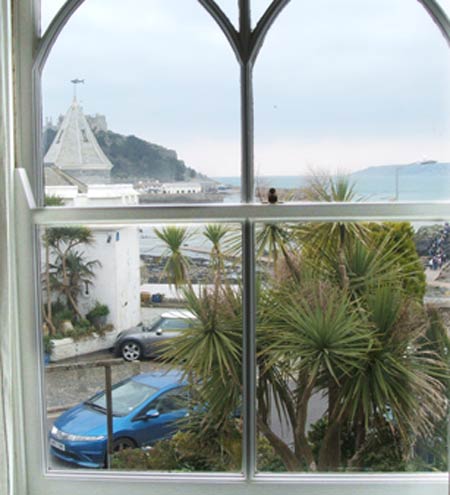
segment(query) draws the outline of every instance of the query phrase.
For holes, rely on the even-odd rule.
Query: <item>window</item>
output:
[[[310,242],[321,226],[404,220],[420,222],[438,221],[445,223],[450,211],[446,202],[341,202],[342,187],[337,187],[331,201],[308,200],[303,202],[280,202],[273,191],[259,202],[255,200],[255,179],[253,107],[253,69],[264,49],[264,37],[282,16],[288,2],[281,0],[270,1],[259,22],[251,21],[251,0],[240,0],[239,32],[220,10],[219,4],[211,1],[191,2],[191,10],[205,9],[224,33],[237,59],[236,70],[240,70],[241,110],[241,155],[240,202],[204,205],[197,203],[177,205],[106,206],[99,196],[90,196],[99,201],[93,206],[81,209],[82,203],[62,208],[43,208],[44,198],[40,152],[40,124],[39,120],[41,75],[48,54],[59,33],[74,12],[92,2],[67,1],[37,46],[33,47],[35,19],[29,2],[16,2],[15,53],[21,53],[17,63],[18,160],[26,169],[17,172],[17,208],[13,215],[17,225],[17,266],[20,309],[14,339],[16,353],[22,356],[22,367],[15,363],[13,376],[22,384],[21,398],[14,406],[16,432],[20,430],[22,415],[25,428],[24,435],[15,437],[15,448],[25,448],[25,456],[17,465],[18,472],[26,473],[29,494],[62,493],[69,495],[85,490],[138,494],[153,490],[159,493],[209,493],[213,490],[222,493],[272,493],[275,489],[284,493],[367,493],[385,493],[390,490],[415,494],[442,494],[448,491],[448,478],[442,473],[367,474],[350,472],[305,474],[296,469],[294,475],[257,473],[257,431],[268,426],[263,422],[256,423],[257,357],[257,312],[261,301],[257,301],[257,273],[265,270],[264,258],[272,254],[269,248],[258,253],[258,236],[269,225],[269,238],[280,224],[316,225],[301,242]],[[122,226],[138,226],[148,223],[178,224],[194,222],[238,223],[242,233],[243,330],[242,361],[243,468],[240,474],[217,473],[206,475],[170,474],[152,475],[120,473],[64,472],[54,473],[46,471],[44,446],[46,435],[44,424],[42,383],[43,367],[40,354],[35,350],[41,348],[39,312],[40,297],[37,293],[39,266],[37,227],[48,229],[63,225],[87,225],[118,233]],[[450,30],[449,21],[435,1],[423,0],[423,17],[429,13],[448,42]],[[345,286],[349,277],[344,265],[343,245],[339,245],[335,274]],[[110,233],[104,249],[116,248]],[[386,420],[392,412],[386,409],[382,414]],[[330,289],[329,301],[338,296]],[[278,328],[286,331],[287,319]],[[434,157],[419,157],[424,163]],[[352,337],[358,357],[358,342]],[[97,186],[88,193],[99,194]],[[357,255],[363,257],[363,245]],[[125,238],[121,235],[120,244],[125,244]],[[58,137],[64,142],[65,132]],[[336,391],[331,385],[328,394]],[[238,73],[231,71],[230,79]],[[146,9],[146,1],[139,8]]]

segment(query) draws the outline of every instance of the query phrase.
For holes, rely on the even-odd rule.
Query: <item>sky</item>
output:
[[[450,66],[449,47],[421,5],[414,0],[291,0],[269,31],[254,68],[255,168],[257,175],[301,175],[313,169],[349,172],[375,165],[410,163],[426,159],[450,162]],[[131,134],[174,150],[187,165],[212,177],[240,175],[240,130],[239,65],[225,37],[197,0],[86,0],[64,28],[50,54],[43,72],[43,115],[55,119],[70,106],[73,90],[70,79],[81,78],[86,82],[78,87],[78,98],[87,114],[99,113],[106,116],[110,130],[127,135]],[[42,0],[43,31],[64,0]],[[235,26],[238,18],[237,0],[217,0]],[[254,25],[269,4],[269,0],[253,0],[252,18]],[[440,4],[450,12],[450,0],[443,0]]]

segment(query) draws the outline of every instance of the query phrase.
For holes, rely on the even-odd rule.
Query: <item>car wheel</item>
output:
[[[123,437],[124,438],[119,438],[114,441],[113,444],[113,451],[115,452],[119,452],[124,450],[127,449],[135,448],[136,446],[135,442],[129,438]]]
[[[141,357],[142,351],[141,345],[136,342],[132,341],[128,341],[128,342],[123,343],[121,347],[121,353],[123,358],[128,361],[133,361],[137,360]]]

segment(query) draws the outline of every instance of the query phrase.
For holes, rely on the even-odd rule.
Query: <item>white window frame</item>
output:
[[[41,126],[40,73],[53,43],[73,12],[82,4],[84,0],[67,0],[42,37],[39,33],[39,0],[11,0],[13,8],[14,87],[15,107],[16,164],[20,167],[15,171],[15,209],[8,213],[17,233],[10,243],[16,254],[10,269],[17,274],[16,304],[10,329],[12,355],[9,362],[17,386],[12,411],[14,434],[14,463],[10,468],[16,489],[14,495],[78,495],[82,492],[139,495],[144,493],[200,495],[214,493],[218,495],[241,494],[294,494],[319,495],[332,492],[337,495],[382,494],[398,493],[412,495],[444,495],[448,489],[448,477],[446,473],[358,474],[255,474],[255,401],[250,399],[255,397],[255,273],[254,226],[256,222],[271,220],[326,221],[355,221],[386,220],[437,221],[450,218],[450,202],[327,204],[284,204],[273,207],[254,203],[252,67],[268,28],[290,0],[273,0],[261,20],[252,32],[250,21],[249,0],[240,0],[239,33],[213,0],[198,0],[211,14],[230,42],[241,68],[241,83],[242,203],[238,205],[188,205],[76,208],[43,208],[42,165],[39,158]],[[80,471],[46,472],[46,436],[43,403],[43,365],[40,351],[37,233],[37,226],[50,226],[58,224],[137,224],[174,221],[193,222],[224,221],[241,223],[243,227],[244,339],[244,411],[243,474],[141,474]],[[418,0],[424,6],[448,41],[450,37],[450,22],[435,0]]]

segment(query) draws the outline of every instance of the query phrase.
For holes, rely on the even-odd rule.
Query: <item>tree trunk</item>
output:
[[[294,445],[296,457],[304,460],[310,471],[316,471],[317,469],[312,450],[308,442],[305,430],[306,429],[307,413],[308,404],[313,390],[313,384],[305,384],[304,386],[300,385],[302,387],[303,391],[298,400],[296,406],[296,415],[294,429]],[[298,379],[299,384],[300,383],[305,380]]]
[[[346,267],[345,260],[345,250],[344,252],[345,244],[345,226],[341,224],[339,227],[340,232],[339,249],[338,253],[339,265],[339,270],[341,282],[341,286],[344,291],[347,291],[349,287],[349,279]]]
[[[338,414],[337,399],[339,390],[337,385],[331,377],[330,380],[328,395],[328,426],[319,454],[319,470],[322,471],[335,470],[340,467],[341,461],[341,420],[337,418]]]
[[[276,435],[264,421],[258,416],[258,426],[260,430],[267,439],[277,453],[281,458],[287,470],[293,472],[298,472],[302,470],[302,465],[301,461],[284,441]]]
[[[52,305],[51,296],[50,273],[50,252],[48,240],[45,240],[45,283],[46,287],[47,297],[46,312],[44,304],[44,318],[49,328],[50,335],[56,335],[56,330],[52,318]]]
[[[76,302],[72,296],[70,292],[70,287],[66,287],[65,289],[66,297],[77,317],[80,321],[84,318],[79,309]]]

